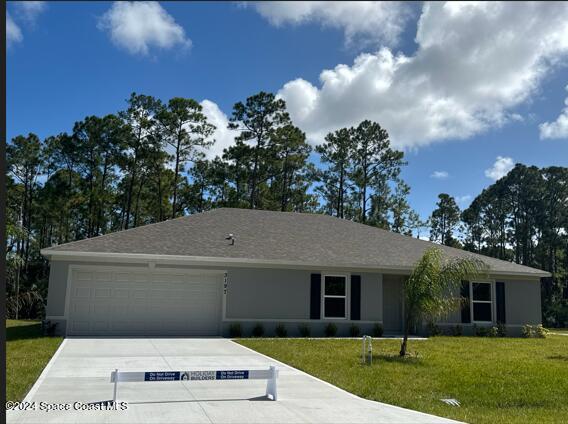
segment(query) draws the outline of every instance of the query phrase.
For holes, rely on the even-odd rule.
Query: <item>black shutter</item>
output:
[[[496,321],[499,323],[506,324],[505,296],[505,282],[496,282],[496,307],[497,317]]]
[[[310,302],[310,319],[320,319],[321,301],[321,274],[311,274],[311,279]]]
[[[361,320],[361,275],[351,275],[351,320]]]
[[[471,323],[470,304],[470,298],[469,281],[462,281],[461,291],[460,293],[462,298],[461,315],[461,323]]]

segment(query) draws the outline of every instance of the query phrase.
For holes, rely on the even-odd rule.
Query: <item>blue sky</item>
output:
[[[514,11],[506,5],[383,4],[341,3],[324,5],[309,2],[280,4],[194,3],[155,3],[69,2],[22,4],[9,1],[7,69],[7,137],[33,132],[43,137],[71,130],[74,122],[88,115],[114,113],[125,106],[125,100],[133,91],[167,99],[174,96],[192,97],[204,104],[213,121],[222,127],[234,103],[262,90],[278,93],[288,102],[294,122],[308,134],[309,141],[316,145],[327,131],[374,118],[389,131],[394,145],[405,150],[408,163],[402,175],[412,188],[410,203],[425,218],[432,212],[438,193],[446,192],[458,198],[462,207],[514,163],[568,166],[568,114],[567,105],[568,5],[559,2],[542,5],[517,5]],[[232,135],[223,128],[217,135],[219,149],[232,141]]]

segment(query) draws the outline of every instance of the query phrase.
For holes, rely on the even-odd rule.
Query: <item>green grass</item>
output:
[[[568,422],[568,337],[552,335],[545,339],[450,337],[434,337],[424,341],[409,341],[409,348],[412,356],[404,359],[397,357],[400,342],[396,340],[373,339],[374,358],[372,367],[360,365],[361,342],[356,340],[264,339],[240,339],[239,343],[272,357],[365,398],[472,423],[525,423],[529,422],[552,423]],[[440,402],[440,398],[454,398],[460,401],[462,407],[453,407]]]
[[[43,337],[41,330],[41,325],[38,321],[16,320],[6,320],[6,376],[7,380],[6,389],[7,400],[16,401],[22,400],[30,389],[39,376],[46,365],[53,355],[62,341],[62,337]]]

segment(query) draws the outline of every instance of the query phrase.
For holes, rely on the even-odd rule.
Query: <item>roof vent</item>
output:
[[[228,234],[226,238],[225,239],[225,240],[229,240],[230,241],[230,245],[234,245],[235,241],[235,238],[233,234],[231,233],[229,234]]]

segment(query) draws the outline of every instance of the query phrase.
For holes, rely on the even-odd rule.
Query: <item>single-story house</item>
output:
[[[351,325],[356,324],[363,333],[369,333],[376,322],[383,326],[385,333],[400,333],[403,325],[403,282],[426,249],[434,245],[429,242],[325,215],[223,208],[60,245],[41,250],[51,263],[46,318],[57,325],[57,333],[73,336],[112,335],[202,336],[227,335],[231,324],[239,322],[244,334],[249,334],[254,324],[261,323],[269,335],[277,324],[285,325],[290,336],[296,335],[301,324],[309,324],[312,335],[322,334],[326,325],[331,321],[337,325],[339,335],[347,335]],[[465,334],[475,326],[489,326],[501,321],[512,333],[519,332],[523,324],[541,324],[540,278],[550,274],[540,270],[440,245],[448,257],[477,256],[489,266],[489,276],[483,280],[464,282],[461,294],[469,300],[462,308],[440,322],[440,326],[461,326]]]

